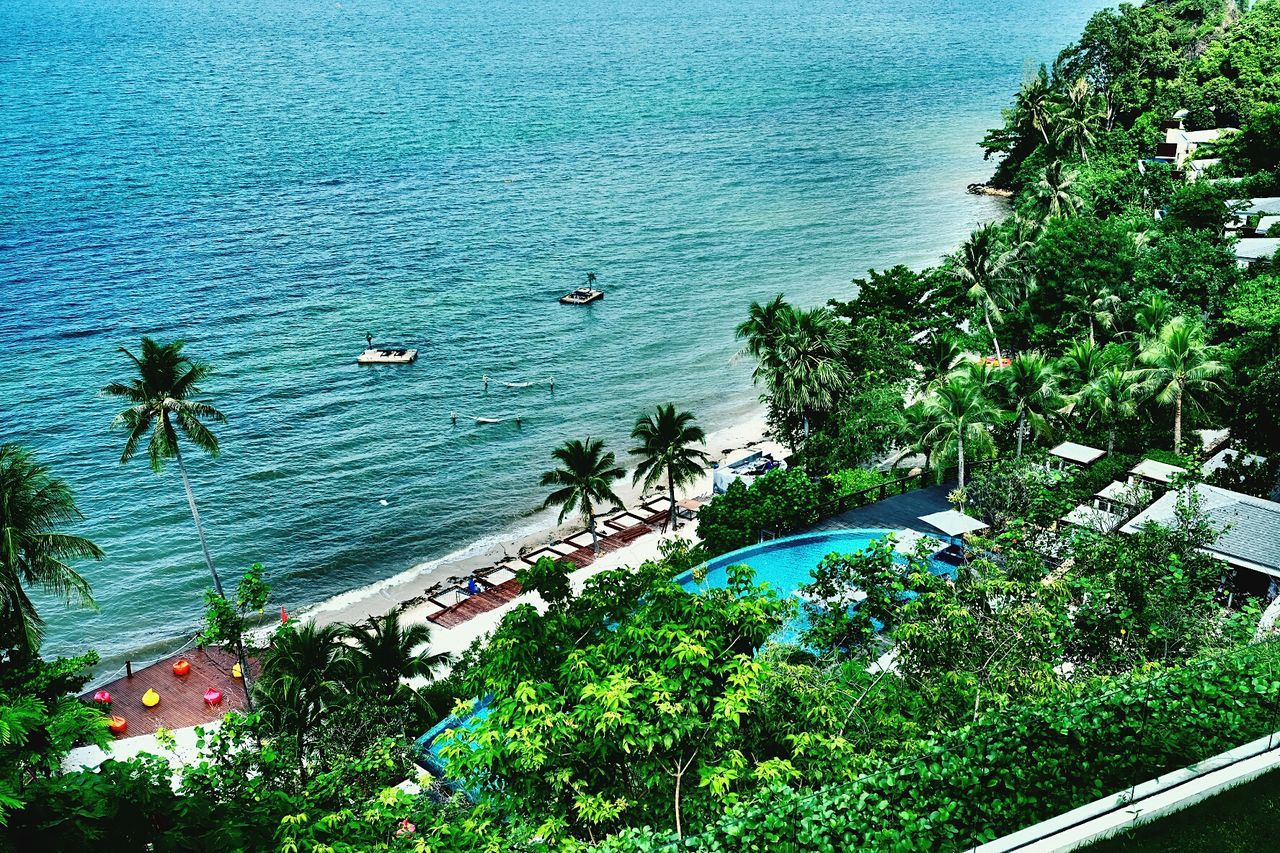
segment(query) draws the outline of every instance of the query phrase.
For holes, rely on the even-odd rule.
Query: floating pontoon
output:
[[[356,359],[357,363],[362,365],[379,364],[407,364],[415,361],[419,352],[415,349],[391,349],[369,348],[362,352]]]
[[[575,305],[585,305],[598,300],[603,300],[605,293],[601,290],[584,287],[580,287],[560,298],[559,301],[562,304]]]

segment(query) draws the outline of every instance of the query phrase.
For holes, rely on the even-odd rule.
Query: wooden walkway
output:
[[[924,532],[932,532],[931,528],[919,520],[920,516],[952,509],[946,495],[956,487],[954,483],[917,489],[844,512],[821,521],[809,529],[817,531],[868,528],[879,529],[914,529]]]
[[[192,649],[134,671],[133,676],[125,676],[87,692],[81,698],[91,701],[95,690],[108,690],[112,699],[112,713],[124,718],[128,725],[124,738],[155,733],[158,728],[175,729],[214,722],[221,719],[228,711],[244,709],[245,700],[242,682],[231,675],[235,657],[217,649]],[[140,702],[147,689],[154,689],[162,698],[156,708],[147,708]],[[180,658],[190,661],[191,668],[187,676],[176,676],[171,665]],[[223,698],[217,706],[211,706],[204,701],[204,692],[211,687],[220,691]],[[256,675],[259,669],[257,661],[250,659],[250,675]]]

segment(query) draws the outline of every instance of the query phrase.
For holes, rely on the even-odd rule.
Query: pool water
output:
[[[812,571],[830,553],[851,554],[867,549],[871,542],[899,532],[885,529],[852,529],[797,535],[742,548],[717,557],[706,564],[706,575],[700,583],[691,571],[676,579],[689,590],[724,588],[728,585],[727,570],[729,566],[744,564],[754,570],[756,584],[768,584],[783,598],[795,597],[802,586],[813,581]],[[775,640],[786,643],[797,643],[808,624],[802,607],[797,609],[797,615],[774,636]],[[940,561],[931,561],[931,567],[935,574],[951,574],[954,568]]]

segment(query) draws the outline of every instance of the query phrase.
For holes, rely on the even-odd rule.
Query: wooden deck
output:
[[[192,649],[135,671],[132,676],[125,676],[83,694],[82,698],[92,700],[95,690],[106,689],[112,696],[112,714],[124,717],[128,724],[124,738],[155,733],[158,728],[175,729],[210,723],[221,719],[228,711],[244,709],[245,699],[241,682],[230,675],[235,657],[217,649],[202,650]],[[140,699],[150,687],[162,697],[156,708],[145,708]],[[173,675],[172,664],[181,657],[187,659],[191,665],[190,673],[181,677]],[[210,686],[222,692],[223,698],[217,706],[209,706],[202,697]],[[250,660],[251,676],[259,672],[257,661]]]
[[[450,628],[467,621],[482,613],[491,611],[515,599],[521,593],[521,586],[518,580],[512,579],[482,591],[427,617],[432,622],[445,628]]]

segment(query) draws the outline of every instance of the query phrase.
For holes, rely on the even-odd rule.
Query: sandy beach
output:
[[[394,576],[290,612],[289,617],[326,623],[358,623],[398,608],[408,621],[424,621],[426,613],[436,609],[425,601],[431,588],[465,579],[473,573],[528,553],[581,529],[581,519],[571,517],[558,524],[555,509],[540,512],[517,527],[481,540],[442,558],[420,563]],[[763,409],[757,407],[743,419],[730,426],[709,432],[705,450],[716,463],[769,440]],[[628,564],[636,564],[658,554],[658,542],[670,534],[646,536],[624,549],[603,556],[587,568],[573,574],[578,583],[596,572]],[[644,493],[631,483],[630,469],[615,490],[627,508],[636,506],[646,497],[658,492]],[[696,484],[677,491],[677,500],[709,495],[713,487],[710,469]],[[688,524],[680,529],[681,535],[690,536],[694,527]],[[257,637],[264,637],[274,623],[259,629]],[[438,629],[440,637],[460,632]],[[476,622],[491,617],[492,613],[477,617]],[[474,628],[464,633],[475,636]]]

